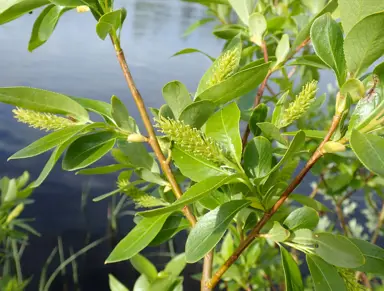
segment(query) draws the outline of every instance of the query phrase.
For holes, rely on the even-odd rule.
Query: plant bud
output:
[[[89,7],[85,5],[80,5],[82,6],[77,6],[76,9],[78,13],[82,13],[90,11],[90,8]]]
[[[333,141],[328,141],[324,146],[322,150],[323,153],[331,153],[342,152],[346,150],[346,146],[341,143]]]
[[[148,139],[144,136],[140,135],[142,134],[135,133],[131,133],[133,134],[128,135],[127,140],[129,142],[146,142]]]
[[[22,203],[20,204],[18,204],[11,212],[8,216],[6,220],[6,222],[7,224],[11,222],[13,220],[19,216],[24,209],[24,204]]]

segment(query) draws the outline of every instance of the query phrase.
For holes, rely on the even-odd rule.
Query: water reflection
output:
[[[80,14],[70,11],[63,15],[51,39],[42,47],[30,54],[27,50],[28,41],[33,23],[38,14],[26,15],[18,20],[0,27],[0,86],[31,86],[73,95],[108,101],[112,94],[119,96],[125,102],[133,116],[138,117],[136,109],[122,76],[111,45],[108,41],[102,42],[95,33],[95,23],[90,13]],[[212,38],[209,25],[206,29],[200,29],[189,38],[181,38],[183,31],[192,23],[205,14],[203,9],[197,5],[176,0],[146,0],[124,1],[116,1],[116,6],[125,6],[128,12],[125,27],[122,33],[122,43],[138,86],[149,106],[158,107],[163,103],[161,89],[164,84],[175,79],[182,80],[192,92],[196,87],[200,77],[210,64],[207,59],[199,55],[170,58],[173,53],[187,47],[195,47],[203,50],[212,55],[217,55],[221,49],[221,42]],[[84,244],[89,230],[92,240],[105,234],[107,226],[107,203],[89,203],[82,212],[81,197],[82,187],[86,184],[91,185],[90,196],[96,196],[111,190],[115,183],[114,175],[101,179],[89,179],[62,171],[58,165],[44,184],[34,194],[35,204],[27,208],[26,216],[37,218],[33,226],[44,235],[40,238],[33,238],[24,256],[23,266],[26,277],[35,274],[30,290],[37,290],[36,286],[41,268],[56,242],[56,236],[61,235],[67,247],[81,248]],[[49,157],[49,153],[30,159],[7,162],[6,159],[13,153],[44,134],[16,122],[12,117],[11,106],[0,104],[0,176],[4,175],[17,176],[27,169],[35,179]],[[103,245],[79,262],[80,280],[84,290],[107,290],[106,272],[119,269],[123,279],[129,272],[129,267],[119,265],[104,267],[103,261],[110,250],[108,245]],[[60,278],[51,290],[62,290],[62,282]],[[121,234],[126,232],[133,226],[122,224]],[[130,273],[129,279],[134,280],[134,275]],[[107,163],[112,161],[107,158],[102,162]],[[182,251],[182,246],[176,246],[178,251]]]

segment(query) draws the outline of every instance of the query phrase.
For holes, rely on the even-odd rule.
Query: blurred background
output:
[[[32,26],[40,10],[36,10],[33,14],[27,14],[17,20],[0,26],[0,86],[31,86],[63,93],[69,95],[96,99],[108,102],[113,94],[124,101],[133,117],[140,123],[135,105],[132,99],[109,41],[100,41],[95,31],[95,22],[91,13],[77,13],[73,10],[64,14],[55,31],[47,43],[32,53],[27,49]],[[194,54],[170,58],[174,53],[186,47],[196,47],[215,57],[221,52],[223,41],[216,39],[211,34],[212,26],[208,24],[185,39],[182,35],[188,26],[205,15],[203,6],[176,0],[116,0],[116,7],[126,7],[128,14],[122,34],[122,44],[138,87],[150,107],[158,107],[164,103],[161,93],[162,88],[168,81],[181,80],[191,91],[196,87],[201,76],[210,64],[209,59],[199,54]],[[26,249],[22,261],[23,275],[27,278],[33,275],[33,280],[27,290],[36,290],[41,271],[50,253],[58,245],[57,236],[62,238],[65,257],[69,256],[69,249],[79,250],[89,243],[108,234],[108,201],[92,202],[92,198],[115,189],[116,176],[112,174],[101,179],[96,176],[77,176],[73,173],[63,171],[58,164],[43,185],[36,189],[32,197],[36,202],[26,207],[22,216],[35,219],[30,224],[41,234],[41,238],[31,235],[29,245]],[[13,119],[11,106],[0,104],[0,176],[16,177],[29,170],[32,179],[36,179],[49,157],[50,153],[29,159],[6,161],[10,155],[42,136],[44,132],[33,130]],[[80,286],[82,291],[91,290],[108,290],[108,273],[113,272],[131,287],[138,274],[131,268],[129,263],[104,265],[104,261],[111,250],[111,242],[108,240],[77,260]],[[64,276],[58,276],[50,290],[74,290],[70,266]],[[122,217],[119,221],[119,238],[127,233],[133,226],[132,217]],[[186,290],[197,290],[198,282],[193,280],[184,286],[191,286]],[[101,164],[112,164],[112,158],[104,158]],[[153,254],[156,258],[155,262],[161,265],[162,256]],[[183,252],[182,243],[179,250],[175,245],[175,251]],[[57,266],[59,261],[53,261],[52,268]],[[166,245],[164,251],[169,251]]]

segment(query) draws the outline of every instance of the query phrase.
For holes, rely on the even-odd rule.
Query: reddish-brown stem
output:
[[[211,288],[215,287],[219,281],[222,276],[229,268],[239,257],[242,253],[253,241],[259,234],[261,230],[270,219],[277,211],[283,204],[292,192],[301,182],[305,176],[317,161],[322,157],[323,153],[323,147],[330,139],[337,128],[340,121],[340,116],[338,115],[333,117],[332,123],[328,132],[326,136],[308,161],[304,167],[300,172],[293,180],[270,210],[264,213],[263,217],[262,217],[254,228],[246,238],[237,248],[231,256],[219,269],[213,276],[208,285]]]

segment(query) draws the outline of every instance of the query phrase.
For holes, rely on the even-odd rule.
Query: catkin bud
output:
[[[127,140],[129,142],[146,142],[148,139],[144,136],[143,136],[140,134],[136,133],[133,133],[128,135]]]
[[[328,141],[323,147],[322,152],[325,153],[329,153],[344,152],[346,149],[345,145],[344,145],[341,143],[333,141]]]
[[[224,163],[222,158],[224,154],[223,150],[220,147],[214,140],[210,138],[205,136],[203,132],[202,132],[197,129],[185,124],[181,121],[177,121],[172,119],[160,118],[157,122],[157,127],[172,141],[183,150],[188,152],[195,156],[199,156],[204,158],[207,160],[220,165]]]
[[[317,89],[317,81],[312,81],[304,85],[301,92],[296,96],[295,100],[290,103],[283,113],[279,127],[285,127],[289,125],[293,122],[301,117],[309,108],[312,102],[314,101]]]
[[[24,204],[22,203],[20,204],[19,204],[11,211],[6,220],[6,224],[10,223],[13,220],[19,216],[24,209]]]
[[[234,73],[238,66],[238,55],[241,51],[237,48],[234,48],[236,49],[226,51],[217,61],[217,62],[214,67],[212,76],[211,77],[207,82],[208,87],[211,87],[220,83],[230,76],[230,75]]]
[[[80,5],[82,6],[78,6],[77,5],[76,10],[78,13],[82,13],[90,11],[90,8],[89,7],[85,5]]]
[[[131,198],[136,205],[136,207],[141,207],[148,208],[160,206],[167,206],[168,204],[167,202],[159,198],[157,198],[148,194],[143,191],[140,190],[133,186],[132,186],[123,190],[123,192]]]
[[[71,126],[76,125],[76,123],[66,118],[62,117],[49,113],[43,113],[31,110],[28,110],[20,108],[17,108],[12,111],[14,113],[14,117],[20,122],[27,124],[31,127],[39,129],[48,131],[53,129],[53,131],[62,129]]]

